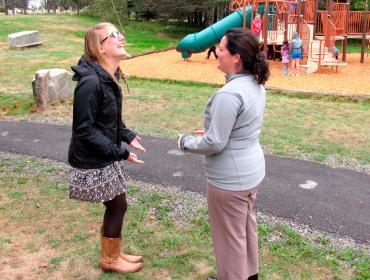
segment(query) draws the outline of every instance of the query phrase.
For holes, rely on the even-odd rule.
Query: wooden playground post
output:
[[[296,31],[299,35],[300,34],[300,30],[301,18],[302,0],[298,0],[297,11],[296,9],[297,23]]]
[[[320,42],[319,46],[319,50],[318,63],[318,70],[317,70],[319,73],[321,66],[320,68],[321,64],[321,57],[322,45],[322,41],[320,38],[319,42]]]
[[[319,4],[319,0],[316,0],[315,2],[314,15],[314,19],[313,34],[313,39],[315,39],[317,30],[316,31],[317,27],[318,14]]]
[[[366,44],[367,25],[368,23],[368,0],[366,0],[365,5],[363,19],[363,30],[362,39],[361,54],[361,58],[360,62],[363,63],[364,63],[364,56]]]
[[[331,20],[332,12],[332,0],[326,0],[328,1],[327,4],[328,18],[330,20]]]
[[[308,0],[302,0],[301,5],[301,11],[300,15],[303,20],[304,18],[304,17],[306,6],[306,1]]]
[[[267,0],[265,0],[265,7],[264,24],[264,52],[267,58],[268,45],[267,47],[268,29],[268,21],[269,9],[268,11],[269,5],[269,1]]]
[[[342,49],[342,61],[346,62],[346,54],[348,42],[348,33],[349,19],[350,1],[351,0],[346,0],[346,21],[345,26],[344,37],[345,37],[342,44],[343,48]]]
[[[250,24],[251,29],[252,27],[253,22],[255,15],[255,11],[256,7],[259,7],[255,0],[252,0],[252,4],[251,4],[252,6],[251,11]],[[257,8],[258,9],[258,13],[259,13],[259,9]]]
[[[288,11],[284,11],[284,26],[285,24],[284,29],[285,29],[284,32],[284,40],[287,41],[288,39],[288,30],[289,26],[288,23],[289,17],[289,13]]]
[[[243,3],[243,28],[246,29],[246,2],[248,1],[244,0]],[[251,19],[253,16],[253,11],[251,11]],[[251,26],[252,28],[252,25]]]

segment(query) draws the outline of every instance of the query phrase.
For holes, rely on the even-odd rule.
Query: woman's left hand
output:
[[[139,141],[143,140],[142,139],[141,137],[137,136],[131,141],[130,146],[131,146],[137,150],[139,151],[146,152],[146,149],[141,145]]]

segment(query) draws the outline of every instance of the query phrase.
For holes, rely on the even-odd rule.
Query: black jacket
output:
[[[98,64],[82,57],[77,66],[71,67],[74,72],[73,80],[78,81],[74,94],[72,135],[69,148],[68,161],[73,167],[87,169],[104,167],[116,161],[129,158],[129,150],[120,144],[123,141],[129,144],[135,138],[136,134],[132,131],[128,130],[122,121],[122,94],[120,86],[115,83],[110,75]]]

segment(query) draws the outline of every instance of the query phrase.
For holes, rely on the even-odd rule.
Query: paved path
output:
[[[370,242],[370,176],[365,174],[343,169],[335,169],[320,164],[304,161],[271,156],[266,156],[267,174],[260,191],[257,206],[258,210],[291,220],[318,229],[343,236],[349,236],[361,242]],[[138,155],[145,161],[144,165],[126,164],[129,175],[137,180],[164,185],[180,186],[182,189],[206,193],[206,184],[201,156],[184,154],[178,150],[174,140],[143,136],[143,143],[148,152]],[[19,122],[0,122],[0,151],[32,155],[63,161],[67,161],[67,153],[71,130],[70,126],[61,126]]]

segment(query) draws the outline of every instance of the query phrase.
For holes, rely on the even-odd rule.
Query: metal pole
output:
[[[367,28],[368,18],[368,0],[366,0],[365,5],[364,11],[363,24],[362,44],[361,49],[361,58],[360,62],[363,63],[364,63],[364,58],[366,39]]]

